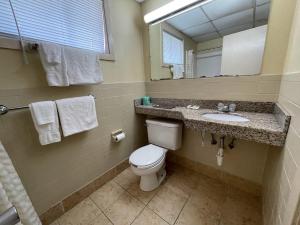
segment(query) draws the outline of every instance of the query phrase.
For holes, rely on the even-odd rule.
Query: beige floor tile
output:
[[[227,197],[221,211],[221,225],[260,225],[262,224],[262,220],[261,211],[255,207],[252,206],[251,203],[244,202],[240,200]]]
[[[145,205],[140,202],[127,193],[125,192],[124,192],[115,203],[110,206],[109,208],[104,211],[105,215],[112,221],[114,225],[128,225],[132,223],[133,221],[143,209]]]
[[[222,203],[224,203],[227,193],[227,188],[225,184],[214,179],[207,177],[203,176],[199,176],[199,180],[197,188],[192,192],[192,196],[196,198],[208,197],[209,198],[215,201]]]
[[[227,196],[237,201],[238,202],[244,203],[249,205],[253,208],[255,208],[259,211],[260,210],[262,210],[262,202],[261,197],[245,192],[237,188],[230,186],[228,186],[227,191]]]
[[[170,186],[179,188],[180,189],[185,193],[189,195],[194,191],[196,187],[197,187],[199,178],[198,179],[198,174],[190,170],[180,167],[180,169],[177,169],[171,173],[169,175],[166,180],[166,185],[170,185]]]
[[[111,205],[119,198],[121,194],[125,192],[125,191],[123,188],[113,181],[110,181],[104,185],[99,189],[92,194],[91,194],[90,198],[91,198],[93,202],[95,202],[98,207],[103,210],[107,209],[110,205]]]
[[[175,187],[172,187],[168,185],[165,185],[161,187],[161,188],[151,201],[150,201],[148,205],[150,209],[151,209],[167,222],[173,225],[175,221],[183,207],[188,197],[188,195],[181,190]]]
[[[113,180],[125,189],[127,189],[133,184],[139,182],[140,177],[136,175],[132,172],[131,168],[129,167],[121,173],[116,177]]]
[[[97,217],[93,220],[86,225],[113,225],[109,220],[104,214],[101,214],[101,215]]]
[[[213,199],[203,196],[196,196],[198,197],[193,196],[192,195],[183,209],[177,221],[176,220],[176,225],[219,225],[221,214],[220,212],[221,208],[221,204]]]
[[[97,217],[101,215],[102,213],[99,208],[95,205],[90,198],[87,198],[77,205],[72,209],[59,218],[58,221],[60,225],[86,225]]]
[[[148,204],[149,202],[158,191],[160,189],[158,188],[152,191],[148,191],[146,192],[141,190],[139,183],[135,183],[131,185],[130,186],[127,190],[129,193],[145,204]]]
[[[147,207],[143,210],[143,211],[136,219],[132,224],[133,225],[168,225],[168,223],[162,219],[160,217]]]

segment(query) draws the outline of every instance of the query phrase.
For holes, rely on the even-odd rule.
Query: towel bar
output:
[[[29,109],[29,106],[23,106],[11,108],[9,108],[5,105],[0,105],[0,116],[5,114],[9,112],[9,111],[20,110],[25,109]],[[92,95],[89,96],[93,96],[96,100],[96,97]]]

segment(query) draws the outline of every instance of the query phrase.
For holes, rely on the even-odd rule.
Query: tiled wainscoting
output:
[[[85,199],[94,192],[106,183],[113,179],[114,178],[119,174],[125,170],[129,166],[128,162],[128,158],[118,165],[109,170],[99,177],[84,187],[68,196],[60,202],[53,206],[40,216],[43,225],[47,225],[51,223],[58,218],[71,209],[76,205]]]
[[[28,109],[9,112],[8,114],[0,117],[0,134],[1,140],[12,160],[33,203],[33,204],[40,216],[50,208],[70,195],[96,179],[101,175],[127,158],[132,151],[145,144],[147,140],[146,130],[144,126],[144,119],[134,113],[133,100],[141,96],[145,95],[145,82],[135,82],[133,83],[126,83],[106,84],[87,86],[76,86],[64,88],[46,87],[0,90],[0,104],[4,104],[10,107],[26,105],[32,102],[47,100],[53,100],[71,97],[83,96],[91,94],[96,97],[96,104],[99,127],[89,131],[63,138],[61,142],[45,146],[41,146]],[[118,129],[123,129],[126,134],[126,139],[119,143],[113,143],[111,140],[111,132]]]
[[[250,101],[277,101],[281,78],[281,75],[261,75],[255,76],[226,77],[209,78],[176,80],[166,80],[147,82],[146,85],[146,91],[149,96],[159,98],[168,98],[191,99],[229,100]]]
[[[285,147],[278,151],[270,151],[266,165],[264,180],[264,221],[266,225],[272,224],[273,225],[282,225],[291,224],[293,219],[299,217],[300,211],[297,212],[294,218],[294,213],[297,207],[297,203],[299,199],[300,189],[300,153],[299,149],[300,143],[300,76],[299,72],[294,74],[287,74],[283,75],[279,99],[279,102],[284,108],[290,114],[292,118],[287,138]]]

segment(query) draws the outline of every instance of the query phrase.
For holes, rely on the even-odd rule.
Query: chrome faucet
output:
[[[218,103],[218,107],[217,105],[218,111],[223,112],[227,112],[225,113],[231,112],[235,112],[236,106],[236,104],[232,103],[233,104],[226,105],[223,103]]]

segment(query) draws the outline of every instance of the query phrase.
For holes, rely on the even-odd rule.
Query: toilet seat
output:
[[[136,167],[141,169],[145,169],[150,168],[158,164],[165,158],[165,154],[167,151],[167,150],[161,147],[153,145],[154,144],[149,144],[149,145],[141,147],[132,153],[129,159],[130,164]]]

